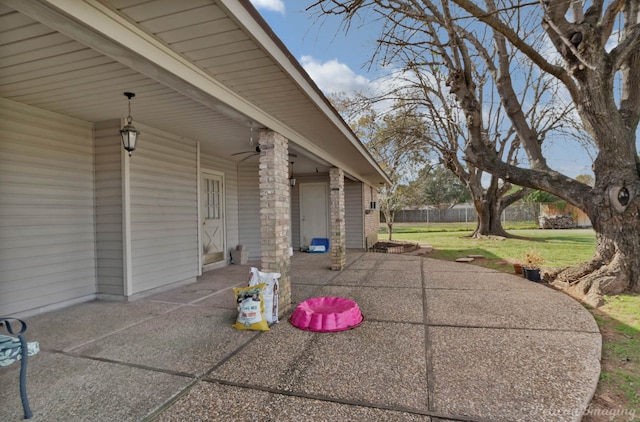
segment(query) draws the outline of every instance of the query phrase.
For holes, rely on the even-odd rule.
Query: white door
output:
[[[328,197],[328,185],[325,183],[300,183],[300,244],[304,248],[309,246],[313,238],[329,238]]]
[[[202,241],[203,265],[219,262],[225,259],[224,253],[225,249],[224,220],[224,201],[223,180],[223,176],[207,173],[203,173],[203,187],[202,200],[203,210],[202,214],[203,218]]]

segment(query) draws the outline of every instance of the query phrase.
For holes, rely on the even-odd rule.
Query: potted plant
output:
[[[522,275],[523,273],[523,268],[521,263],[517,262],[513,262],[514,273],[518,275]]]
[[[540,266],[544,263],[544,259],[535,249],[525,253],[522,266],[523,268],[523,273],[524,277],[531,281],[535,281],[537,282],[542,281],[540,274]]]

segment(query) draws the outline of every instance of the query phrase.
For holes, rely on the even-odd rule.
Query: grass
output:
[[[485,254],[506,262],[488,266],[498,269],[511,269],[511,263],[521,261],[526,253],[531,250],[535,250],[545,258],[545,266],[554,267],[563,267],[575,265],[588,259],[595,250],[595,238],[593,229],[562,230],[549,230],[531,229],[532,223],[513,223],[505,224],[505,228],[511,233],[517,236],[525,237],[528,239],[509,239],[505,240],[491,239],[473,239],[467,238],[473,231],[464,227],[464,223],[444,223],[444,231],[438,231],[438,225],[432,223],[427,227],[425,223],[395,223],[393,231],[393,239],[427,243],[435,248],[434,258],[451,260],[471,254]],[[386,228],[380,232],[380,239],[387,239]]]
[[[512,234],[527,239],[472,239],[468,237],[474,228],[464,223],[395,223],[393,229],[393,239],[430,244],[435,249],[428,256],[438,259],[451,260],[473,254],[483,255],[488,259],[478,260],[476,264],[507,272],[513,273],[512,263],[521,261],[527,251],[535,250],[545,258],[544,267],[563,267],[576,265],[589,259],[594,252],[596,243],[594,231],[590,229],[558,230],[542,230],[534,228],[533,223],[505,223],[505,228]],[[595,422],[615,420],[640,421],[640,295],[623,294],[613,297],[606,297],[604,306],[597,309],[587,308],[593,315],[600,329],[603,339],[600,382],[590,408],[602,411],[584,417],[582,422]],[[387,239],[386,225],[382,223],[379,235],[380,240]],[[618,414],[619,418],[610,416]]]
[[[605,297],[605,305],[598,309],[591,310],[603,336],[602,365],[602,371],[598,388],[593,402],[599,407],[613,409],[621,407],[618,403],[626,403],[629,409],[637,409],[637,420],[640,420],[640,295],[625,295],[610,297]]]

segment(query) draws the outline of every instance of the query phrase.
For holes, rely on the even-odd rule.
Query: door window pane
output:
[[[221,185],[220,180],[206,179],[206,219],[221,219]]]

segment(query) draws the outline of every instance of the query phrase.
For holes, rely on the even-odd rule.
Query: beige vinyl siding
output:
[[[136,124],[142,133],[137,149],[129,159],[130,177],[131,269],[132,279],[132,294],[186,280],[195,279],[198,273],[198,254],[200,249],[197,240],[198,225],[197,216],[197,147],[195,142],[185,141],[166,133]]]
[[[238,172],[236,163],[230,160],[221,158],[206,154],[201,154],[200,160],[202,171],[209,170],[216,170],[224,173],[225,211],[225,221],[226,245],[225,258],[229,260],[231,250],[235,249],[236,245],[240,243],[239,238],[239,217],[238,194]]]
[[[87,297],[91,298],[95,293],[96,278],[95,269],[94,202],[93,193],[93,137],[91,124],[0,98],[0,314],[7,315],[33,312],[37,309]]]
[[[346,241],[346,247],[349,249],[364,249],[364,221],[363,192],[363,183],[345,180],[345,219]]]
[[[119,131],[121,127],[120,119],[95,124],[95,203],[96,225],[97,285],[97,294],[124,295],[123,268],[122,208],[123,204],[122,179],[122,156],[123,152]]]
[[[309,183],[329,183],[329,173],[317,173],[315,174],[300,175],[296,174],[296,185],[291,192],[292,209],[291,222],[291,237],[294,250],[299,250],[301,246],[300,237],[300,192],[299,188],[300,184]],[[327,204],[328,208],[329,204]]]
[[[247,163],[240,163],[238,166],[238,208],[239,230],[239,244],[242,244],[249,252],[249,259],[259,259],[261,256],[261,233],[260,210],[260,198],[258,166],[256,157],[255,162]]]

